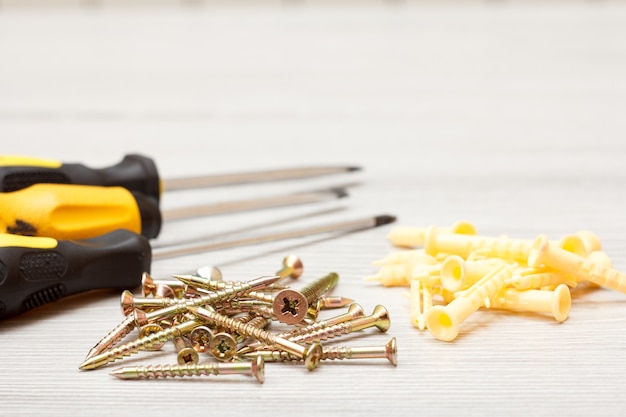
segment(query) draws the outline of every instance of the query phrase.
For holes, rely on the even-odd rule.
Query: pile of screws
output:
[[[375,262],[380,268],[376,274],[364,279],[378,282],[384,286],[406,286],[410,288],[410,314],[412,325],[421,330],[428,329],[437,340],[452,341],[458,336],[460,326],[469,315],[481,308],[549,314],[560,323],[568,318],[571,302],[571,289],[580,285],[599,286],[626,293],[626,274],[613,269],[610,259],[601,249],[600,239],[591,231],[580,231],[563,237],[557,241],[550,241],[543,234],[532,240],[477,236],[475,227],[470,222],[460,221],[449,227],[395,227],[388,236],[393,245],[406,249],[390,253],[385,259]]]
[[[127,367],[114,370],[110,374],[121,379],[133,379],[228,374],[245,374],[264,382],[264,362],[302,362],[309,371],[315,369],[322,360],[372,358],[385,358],[395,366],[397,351],[395,337],[381,347],[348,347],[322,346],[322,342],[350,333],[374,327],[385,333],[390,328],[388,309],[378,304],[371,316],[366,316],[361,306],[346,298],[326,295],[338,284],[339,276],[335,273],[330,273],[297,290],[284,285],[285,278],[299,278],[303,271],[302,261],[296,256],[290,255],[283,259],[283,267],[273,276],[263,276],[247,281],[224,281],[219,268],[200,269],[197,275],[175,275],[176,280],[156,280],[144,273],[142,288],[143,297],[136,297],[129,291],[123,291],[121,298],[121,306],[125,318],[90,350],[80,369],[91,370],[142,351],[160,350],[168,341],[173,341],[177,354],[177,364]],[[347,312],[325,320],[318,320],[319,310],[347,307]],[[273,321],[289,326],[286,332],[274,333],[264,329]],[[135,340],[121,344],[135,329],[137,333]],[[200,355],[208,357],[200,363]]]

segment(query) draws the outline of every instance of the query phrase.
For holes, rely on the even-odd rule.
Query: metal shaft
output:
[[[252,172],[211,175],[181,178],[166,179],[162,180],[162,186],[165,191],[169,191],[230,185],[250,183],[255,183],[306,178],[350,172],[359,171],[360,167],[350,166],[344,166],[334,167],[308,167],[292,168],[273,170],[267,170]]]
[[[380,226],[394,222],[396,218],[390,215],[380,215],[359,220],[342,222],[282,232],[221,242],[189,245],[177,247],[159,249],[153,250],[153,260],[186,255],[249,245],[257,244],[267,242],[333,232],[353,232]]]
[[[227,214],[244,211],[311,203],[346,197],[347,193],[343,188],[339,187],[327,189],[266,197],[202,205],[167,210],[162,212],[162,219],[167,222],[173,220],[222,214]]]

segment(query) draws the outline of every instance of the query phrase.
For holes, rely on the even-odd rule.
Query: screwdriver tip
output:
[[[375,217],[375,227],[379,226],[384,225],[395,222],[396,221],[396,217],[391,215],[381,215]]]
[[[349,166],[347,169],[348,172],[361,171],[362,169],[361,167],[357,166]]]
[[[333,192],[334,192],[338,199],[339,198],[344,198],[349,196],[349,195],[346,189],[342,188],[334,188],[330,190]]]

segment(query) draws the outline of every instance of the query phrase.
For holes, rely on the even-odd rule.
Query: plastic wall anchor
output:
[[[622,273],[604,265],[600,259],[601,255],[591,253],[588,258],[585,258],[551,244],[548,240],[545,235],[540,235],[533,244],[529,255],[528,262],[528,266],[538,266],[543,265],[569,274],[575,277],[579,281],[589,281],[596,284],[619,292],[626,293],[626,274]]]
[[[435,306],[428,310],[426,319],[428,328],[430,332],[436,339],[444,341],[452,341],[457,337],[460,324],[472,313],[479,309],[487,300],[492,298],[504,287],[505,281],[509,279],[512,275],[515,265],[509,265],[503,264],[496,267],[467,290],[462,292],[451,302],[445,306]]]
[[[425,330],[426,326],[426,314],[432,306],[432,292],[430,286],[421,280],[411,280],[410,285],[410,318],[412,325],[420,330]]]
[[[439,266],[435,265],[428,265],[408,263],[406,264],[397,264],[383,265],[379,270],[377,274],[363,278],[367,281],[378,281],[381,285],[386,287],[399,286],[410,286],[411,279],[416,278],[422,279],[439,275]]]
[[[590,231],[586,230],[582,230],[575,233],[575,235],[581,238],[587,249],[587,252],[590,253],[602,250],[602,244],[600,238],[594,233]]]
[[[395,227],[389,233],[388,238],[393,245],[400,247],[419,247],[424,245],[425,237],[427,228],[411,227]],[[460,234],[476,235],[476,230],[473,224],[469,222],[461,220],[456,222],[451,226],[438,228],[440,232]]]
[[[500,309],[513,311],[543,313],[551,313],[557,322],[564,322],[568,317],[571,305],[571,294],[568,286],[564,284],[560,284],[553,291],[543,290],[526,290],[522,291],[514,289],[503,289],[496,296],[491,299],[491,309]]]
[[[441,284],[447,291],[456,292],[468,288],[494,269],[495,265],[496,266],[505,262],[498,259],[490,259],[478,261],[467,261],[457,255],[448,255],[442,263],[440,269],[440,276]]]
[[[488,237],[458,234],[442,233],[435,227],[431,227],[427,229],[425,241],[425,249],[426,253],[433,256],[439,253],[446,253],[452,255],[456,255],[466,258],[473,252],[478,251],[481,255],[486,257],[501,258],[509,262],[526,262],[532,243],[528,240]]]
[[[519,290],[537,289],[547,287],[555,287],[561,284],[564,284],[571,288],[576,287],[578,283],[575,278],[565,272],[557,271],[545,268],[518,268],[514,273],[513,277],[505,283],[509,286],[512,286]]]

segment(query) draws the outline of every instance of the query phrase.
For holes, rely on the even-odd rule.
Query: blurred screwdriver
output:
[[[170,220],[209,215],[231,213],[240,211],[316,202],[345,197],[348,193],[342,188],[333,188],[245,200],[203,205],[160,212],[158,205],[155,199],[138,192],[132,192],[122,187],[113,187],[55,184],[35,184],[24,189],[0,194],[0,233],[4,232],[21,235],[49,237],[57,239],[85,239],[101,235],[117,229],[122,228],[138,233],[149,239],[157,237],[161,229],[162,219]]]
[[[151,249],[147,239],[128,230],[120,229],[92,239],[72,241],[68,240],[58,240],[47,237],[31,237],[6,234],[0,234],[0,319],[16,316],[32,309],[68,296],[96,289],[134,289],[140,285],[143,272],[150,271]]]
[[[37,183],[48,183],[111,186],[120,186],[132,191],[140,192],[159,201],[162,191],[167,191],[250,183],[297,179],[357,171],[361,169],[355,166],[307,167],[281,169],[252,172],[201,176],[175,179],[160,179],[155,162],[148,157],[136,154],[125,155],[120,163],[106,168],[94,169],[78,163],[64,163],[53,160],[16,156],[0,156],[0,192],[16,191]]]

